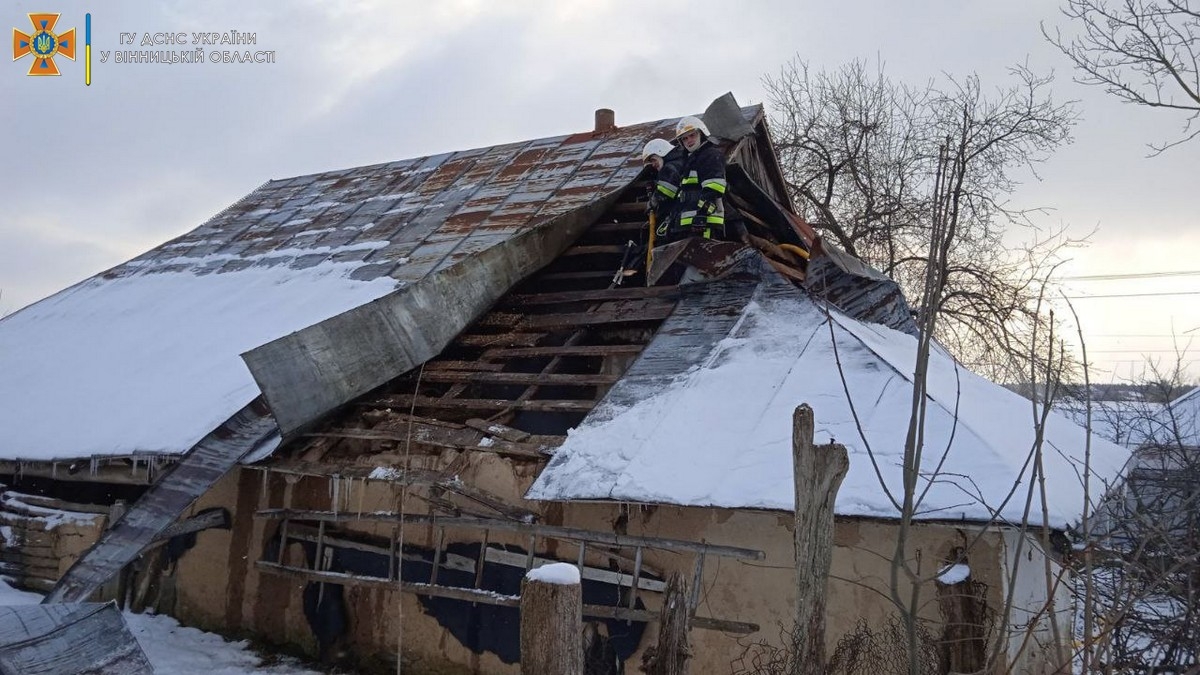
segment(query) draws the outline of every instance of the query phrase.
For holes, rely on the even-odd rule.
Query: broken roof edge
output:
[[[717,504],[686,504],[662,500],[629,498],[617,496],[608,497],[554,498],[539,498],[526,495],[525,500],[545,504],[578,504],[601,505],[635,504],[644,506],[710,510],[718,512],[741,512],[777,516],[794,514],[794,509],[778,508],[759,506],[732,506]],[[1027,524],[999,517],[985,520],[964,517],[954,518],[927,516],[917,513],[912,519],[915,524],[930,526],[960,527],[964,525],[976,526],[982,529],[997,528],[1025,529],[1032,532],[1041,527],[1041,523],[1032,520]],[[893,524],[900,518],[899,514],[892,516],[869,514],[839,513],[834,512],[834,521],[862,521],[886,524]],[[1064,532],[1073,529],[1071,525],[1047,523],[1049,530]]]
[[[268,403],[285,438],[290,439],[328,414],[439,354],[455,337],[518,282],[555,259],[564,250],[615,201],[628,184],[623,183],[595,199],[569,211],[536,222],[524,232],[384,296],[242,354],[243,359]],[[453,320],[446,321],[446,307],[457,307]]]

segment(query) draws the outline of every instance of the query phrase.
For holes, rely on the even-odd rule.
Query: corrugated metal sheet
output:
[[[194,230],[105,273],[110,278],[148,272],[190,270],[200,275],[257,266],[289,265],[303,269],[327,260],[365,263],[354,275],[362,280],[388,276],[410,283],[455,263],[519,231],[571,211],[599,197],[603,191],[632,180],[641,170],[639,150],[649,138],[671,136],[675,118],[597,132],[566,135],[270,181]],[[748,124],[762,119],[761,105],[741,109]]]
[[[36,605],[0,607],[0,675],[82,675],[89,674],[140,675],[154,673],[150,662],[129,630],[114,603],[100,604],[89,603],[69,605]]]
[[[266,445],[278,442],[278,429],[261,398],[256,400],[208,435],[146,492],[104,536],[73,564],[44,599],[44,603],[76,603],[84,601],[125,566],[131,562],[164,530],[178,519],[189,506],[249,453]]]
[[[827,300],[851,317],[861,321],[881,324],[914,336],[920,332],[913,318],[913,313],[897,283],[873,268],[826,242],[821,242],[822,255],[814,256],[809,262],[805,284],[808,289]]]

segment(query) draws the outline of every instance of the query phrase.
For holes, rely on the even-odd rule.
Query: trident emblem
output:
[[[54,33],[55,25],[60,15],[49,13],[29,13],[29,18],[33,26],[33,35],[27,34],[15,28],[13,30],[13,54],[14,61],[30,54],[33,58],[28,76],[52,76],[61,74],[54,60],[55,55],[60,55],[75,61],[75,28],[62,33]]]

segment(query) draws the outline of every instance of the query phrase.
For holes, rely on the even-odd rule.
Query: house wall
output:
[[[1012,530],[1004,531],[1002,556],[1004,592],[1012,591],[1014,609],[1008,626],[1007,650],[1010,661],[1018,672],[1042,675],[1060,672],[1058,665],[1068,658],[1069,653],[1054,649],[1056,629],[1058,633],[1058,644],[1070,645],[1073,641],[1072,621],[1074,608],[1071,588],[1073,580],[1071,572],[1057,565],[1050,558],[1050,575],[1046,567],[1048,560],[1045,550],[1034,536]]]
[[[760,561],[706,558],[698,615],[760,625],[759,633],[740,637],[709,630],[693,630],[692,645],[700,672],[725,672],[754,643],[782,644],[779,626],[788,624],[794,597],[791,515],[776,512],[599,503],[531,504],[517,498],[533,478],[534,467],[483,454],[458,472],[464,482],[540,512],[543,523],[640,536],[690,540],[762,550],[766,558]],[[250,634],[315,655],[318,646],[303,614],[303,581],[259,571],[254,566],[277,525],[251,516],[262,508],[332,509],[334,487],[323,477],[286,478],[243,468],[225,478],[196,504],[195,510],[222,505],[234,514],[230,531],[210,530],[199,534],[196,547],[179,561],[174,579],[175,603],[169,610],[186,623],[234,635]],[[493,653],[473,653],[423,611],[415,595],[378,588],[349,586],[344,589],[349,631],[340,649],[353,654],[364,665],[393,670],[398,631],[402,631],[408,673],[519,673],[517,666],[504,664]],[[887,595],[890,561],[898,531],[894,522],[838,518],[829,588],[827,645],[831,654],[840,638],[863,621],[876,630],[895,614]],[[918,523],[911,533],[912,566],[920,574],[931,578],[954,553],[974,540],[967,559],[987,606],[1001,608],[1007,585],[1001,575],[1012,568],[1013,538],[994,529],[979,536],[976,527]],[[382,481],[340,481],[336,487],[338,511],[396,510],[402,488]],[[695,560],[690,554],[646,550],[644,567],[665,577],[676,570],[691,580]],[[1037,604],[1038,586],[1035,565],[1025,564],[1017,571],[1021,602]],[[921,586],[922,616],[936,623],[940,620],[936,583]],[[577,546],[550,541],[538,546],[539,555],[574,561]],[[403,533],[406,543],[433,547],[434,533],[430,527],[409,525]],[[419,513],[429,511],[423,489],[411,489],[404,510]],[[347,530],[388,538],[392,526],[357,522]],[[527,546],[527,536],[492,532],[489,542]],[[448,529],[446,543],[479,541],[477,532]],[[306,566],[298,544],[282,554],[285,563]],[[642,637],[641,651],[656,641],[654,626]],[[649,609],[657,610],[657,594],[643,593]],[[640,651],[626,666],[637,667]]]

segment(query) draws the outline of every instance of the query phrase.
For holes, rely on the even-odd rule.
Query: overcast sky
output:
[[[300,2],[229,0],[89,3],[16,1],[0,13],[7,25],[29,32],[28,12],[61,12],[59,31],[76,26],[82,44],[85,11],[93,14],[93,85],[84,87],[82,48],[75,63],[58,58],[62,78],[25,77],[30,60],[0,60],[0,115],[5,153],[0,170],[0,314],[13,311],[195,227],[269,179],[591,129],[594,108],[612,107],[620,125],[696,112],[727,90],[744,104],[764,101],[761,80],[795,55],[828,70],[856,58],[882,61],[892,78],[918,83],[947,74],[979,73],[985,84],[1002,85],[1009,65],[1026,62],[1036,71],[1056,70],[1056,99],[1078,99],[1083,117],[1072,145],[1058,152],[1016,196],[1018,206],[1054,208],[1038,222],[1047,229],[1061,224],[1080,237],[1094,230],[1090,246],[1074,253],[1065,275],[1200,270],[1195,196],[1200,141],[1149,160],[1147,143],[1173,138],[1184,120],[1174,115],[1127,106],[1073,82],[1065,60],[1040,37],[1039,22],[1065,27],[1052,0],[898,2],[886,0],[743,2],[676,1],[498,2],[485,0]],[[1120,379],[1147,354],[1170,360],[1171,333],[1200,339],[1200,297],[1177,295],[1076,301],[1099,380]],[[274,50],[275,64],[147,64],[99,63],[101,50],[188,48],[120,45],[120,33],[217,32],[255,32],[255,50]],[[1200,275],[1158,279],[1070,282],[1074,296],[1198,291]]]

